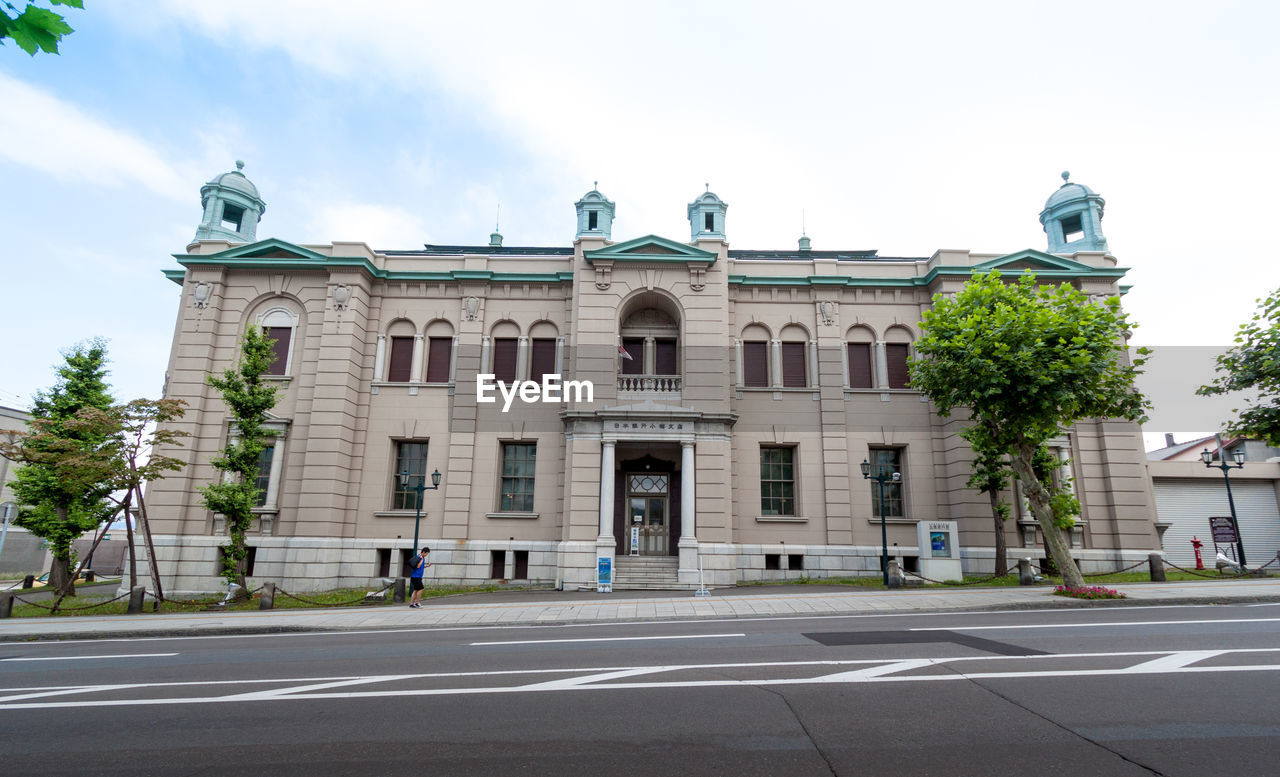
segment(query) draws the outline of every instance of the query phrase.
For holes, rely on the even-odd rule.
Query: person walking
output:
[[[431,565],[428,559],[430,551],[429,547],[423,547],[411,563],[410,581],[412,590],[410,608],[420,608],[420,602],[424,589],[423,576],[426,568]]]

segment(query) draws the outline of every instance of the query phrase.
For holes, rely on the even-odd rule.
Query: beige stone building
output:
[[[958,290],[976,268],[1068,281],[1092,295],[1120,295],[1124,271],[1106,251],[1099,225],[1103,200],[1085,187],[1065,183],[1041,213],[1053,252],[1025,250],[1009,254],[939,251],[928,257],[881,257],[870,251],[814,251],[805,237],[794,251],[731,249],[726,232],[727,205],[708,190],[688,205],[689,240],[654,235],[612,242],[615,205],[594,189],[576,203],[577,231],[571,246],[509,247],[496,232],[488,244],[377,251],[362,243],[302,244],[256,239],[256,223],[266,205],[238,170],[205,185],[205,222],[169,277],[183,288],[165,391],[191,404],[182,426],[193,435],[178,454],[189,466],[153,486],[148,498],[162,570],[173,590],[215,589],[224,523],[205,509],[195,488],[216,478],[209,461],[230,434],[224,407],[204,377],[231,364],[244,327],[258,323],[277,341],[275,428],[280,434],[261,464],[262,503],[250,538],[253,579],[278,581],[288,590],[367,585],[380,576],[399,574],[416,534],[432,548],[433,574],[440,581],[526,580],[572,587],[594,584],[600,557],[612,560],[617,588],[649,581],[675,586],[722,585],[747,580],[880,573],[882,507],[891,555],[916,566],[918,521],[956,521],[965,571],[982,572],[994,566],[992,521],[986,499],[966,487],[970,457],[955,420],[943,420],[907,382],[906,361],[932,295]],[[1084,510],[1072,544],[1086,571],[1127,566],[1158,546],[1152,491],[1137,425],[1098,419],[1078,425],[1058,441]],[[530,387],[511,400],[478,384],[483,375],[541,384],[545,375],[591,384],[591,393],[556,401]],[[1005,526],[1011,557],[1044,556],[1038,531],[1011,493],[1017,517]],[[901,474],[880,493],[859,469],[863,460]]]

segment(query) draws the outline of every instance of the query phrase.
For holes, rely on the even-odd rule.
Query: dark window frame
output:
[[[427,460],[429,452],[429,439],[393,440],[394,463],[391,475],[391,510],[418,510],[422,507],[416,487],[418,478],[422,478],[424,485],[427,474]],[[407,484],[401,482],[400,473],[407,470],[409,474],[409,480]],[[421,495],[425,501],[425,491]]]
[[[906,447],[896,446],[889,447],[874,447],[867,449],[873,475],[884,469],[887,473],[899,472],[901,477],[897,483],[887,479],[883,485],[885,501],[885,518],[906,518],[904,495],[904,486],[907,480],[907,474],[904,467]],[[871,484],[873,518],[880,519],[880,485],[872,479]]]
[[[748,340],[742,342],[743,374],[743,386],[751,388],[766,388],[770,386],[769,354],[769,341]]]

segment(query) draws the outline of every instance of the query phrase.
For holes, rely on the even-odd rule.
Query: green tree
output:
[[[258,326],[250,325],[241,339],[239,359],[235,367],[224,370],[221,376],[209,375],[207,383],[219,391],[230,412],[231,427],[227,444],[211,464],[224,475],[221,481],[200,488],[206,508],[225,517],[230,541],[224,547],[224,578],[240,586],[239,597],[247,596],[245,577],[245,560],[247,556],[245,534],[251,524],[260,493],[256,480],[260,455],[275,433],[264,428],[267,413],[276,403],[276,388],[261,379],[273,363],[272,339],[267,338]]]
[[[62,595],[74,595],[73,577],[69,571],[74,560],[73,541],[111,517],[113,510],[108,498],[114,487],[110,462],[118,426],[105,413],[113,404],[105,379],[106,350],[104,341],[96,340],[64,352],[65,364],[58,368],[58,381],[50,391],[36,394],[29,431],[10,443],[0,445],[0,454],[24,465],[17,470],[11,486],[20,506],[17,525],[44,539],[51,553],[50,585]]]
[[[1081,419],[1097,417],[1142,421],[1148,404],[1132,385],[1147,350],[1130,362],[1124,341],[1133,327],[1114,296],[1096,304],[1070,285],[1041,286],[1031,274],[1024,275],[1015,284],[1006,284],[997,271],[977,275],[955,296],[934,295],[933,309],[924,313],[921,327],[925,335],[915,344],[916,356],[911,363],[911,384],[929,397],[942,417],[964,408],[994,446],[1009,451],[1011,469],[1019,480],[1051,554],[1067,585],[1079,586],[1084,583],[1061,530],[1075,524],[1068,501],[1046,487],[1044,474],[1036,472],[1036,458],[1047,442]]]
[[[39,49],[49,53],[57,54],[62,37],[74,31],[66,22],[63,16],[52,10],[39,7],[34,0],[29,0],[21,10],[8,0],[0,0],[0,45],[9,37],[21,48],[33,57]],[[82,9],[82,0],[48,0],[49,6],[65,6]]]
[[[1271,446],[1280,447],[1280,288],[1267,297],[1258,299],[1259,308],[1250,320],[1241,326],[1234,340],[1235,346],[1217,358],[1217,376],[1213,382],[1198,389],[1197,393],[1203,395],[1218,395],[1255,388],[1260,394],[1256,400],[1244,399],[1247,406],[1227,428],[1229,433],[1264,440]]]

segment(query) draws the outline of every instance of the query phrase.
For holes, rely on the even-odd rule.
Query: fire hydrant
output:
[[[1193,536],[1191,543],[1193,547],[1195,555],[1196,567],[1197,570],[1202,570],[1205,568],[1203,562],[1200,550],[1203,544],[1197,537]]]

